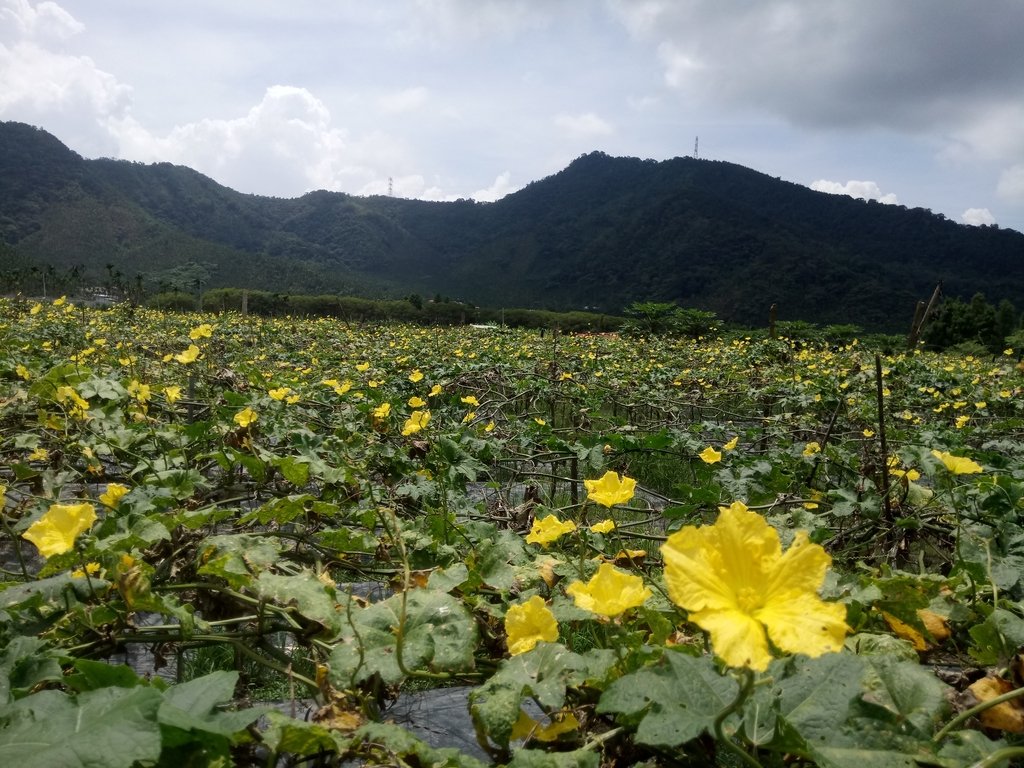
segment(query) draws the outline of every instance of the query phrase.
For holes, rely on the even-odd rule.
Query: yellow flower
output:
[[[562,522],[553,514],[540,519],[535,519],[530,532],[525,540],[530,543],[538,543],[545,547],[565,534],[576,530],[576,524],[570,520]]]
[[[110,483],[107,487],[105,492],[97,498],[100,502],[109,507],[116,507],[122,497],[128,493],[130,489],[122,484]]]
[[[426,427],[431,418],[431,413],[425,409],[420,411],[414,411],[406,421],[402,431],[402,435],[407,436],[417,433]]]
[[[182,394],[182,387],[175,385],[166,387],[162,390],[169,404],[173,404],[181,398]]]
[[[411,383],[416,383],[420,381],[424,378],[424,374],[418,369],[414,369],[410,374],[408,378]]]
[[[477,415],[475,411],[470,411],[462,419],[461,423],[465,424],[471,422],[475,419]]]
[[[22,537],[34,543],[42,556],[48,558],[68,551],[72,548],[77,537],[90,528],[97,518],[93,504],[87,503],[79,504],[53,504],[45,514],[28,528]]]
[[[62,296],[57,299],[53,301],[53,306],[57,307],[64,305],[67,301],[66,296]]]
[[[549,724],[544,725],[530,717],[525,711],[520,710],[519,717],[513,725],[510,738],[514,740],[529,739],[540,742],[555,742],[562,734],[571,733],[578,730],[580,726],[579,722],[571,711],[557,713],[553,715]]]
[[[495,422],[492,420],[485,425],[484,430],[489,433],[495,429]]]
[[[200,353],[200,348],[192,343],[186,350],[173,356],[173,359],[182,364],[189,364],[195,361],[198,357]]]
[[[652,591],[644,585],[642,577],[621,570],[604,561],[600,566],[596,574],[585,584],[575,580],[566,590],[566,594],[572,597],[578,607],[608,617],[614,617],[631,608],[641,605],[652,595]]]
[[[866,428],[862,431],[862,435],[866,438],[870,438],[874,436],[875,432],[870,429]]]
[[[425,400],[417,396],[412,396],[407,402],[408,406],[412,408],[421,408],[427,404]]]
[[[721,461],[722,457],[722,453],[714,449],[713,446],[709,446],[697,455],[707,464],[713,464]]]
[[[202,324],[192,329],[189,334],[189,338],[194,341],[203,338],[211,338],[213,329],[212,325],[208,324]]]
[[[428,397],[433,397],[438,395],[442,393],[443,389],[441,385],[435,383],[432,387],[429,393],[428,392]]]
[[[282,387],[268,390],[268,395],[273,399],[277,401],[283,401],[293,390],[289,387]]]
[[[133,379],[127,387],[127,392],[135,399],[141,403],[145,403],[151,400],[151,390],[150,385],[141,383],[137,380]]]
[[[40,303],[36,303],[31,307],[29,311],[30,315],[35,315],[39,313],[42,309],[42,305]]]
[[[973,474],[980,473],[984,471],[981,465],[968,458],[964,457],[955,456],[947,452],[943,452],[936,450],[931,450],[932,455],[939,459],[949,472],[956,474]]]
[[[26,459],[29,461],[46,461],[49,457],[49,453],[47,449],[39,447],[30,452]]]
[[[543,426],[547,423],[545,419],[538,417],[534,417],[534,419],[533,419],[539,426]]]
[[[87,573],[90,575],[95,575],[100,571],[101,567],[98,562],[89,562],[85,564],[84,568],[75,569],[71,574],[71,578],[85,578]]]
[[[541,597],[536,594],[524,603],[510,606],[505,616],[505,628],[510,655],[517,655],[532,650],[539,641],[554,642],[558,637],[558,629],[556,619]]]
[[[632,499],[635,493],[636,480],[625,476],[620,477],[616,472],[608,470],[599,480],[583,480],[588,493],[588,499],[608,508],[618,504],[626,503]]]
[[[963,415],[956,418],[955,425],[956,429],[961,429],[965,427],[970,421],[971,416],[967,415]]]
[[[821,546],[810,542],[805,531],[797,532],[789,549],[783,554],[777,531],[740,501],[721,508],[716,524],[698,528],[690,525],[671,535],[661,549],[665,560],[665,577],[670,598],[689,612],[689,619],[709,633],[716,653],[730,666],[764,670],[771,659],[768,638],[781,651],[816,656],[841,649],[847,631],[845,606],[823,601],[817,594],[832,560]]]
[[[356,370],[360,372],[364,372],[369,369],[370,363],[365,361],[355,365]]]
[[[821,447],[819,443],[815,441],[812,441],[807,443],[802,452],[802,456],[809,457],[821,452]]]
[[[459,400],[463,403],[475,407],[479,407],[479,402],[475,396],[470,395],[470,396],[463,397]]]
[[[372,414],[375,419],[386,419],[390,415],[391,409],[390,403],[386,402],[380,405],[373,410]]]
[[[18,364],[15,370],[17,375],[22,379],[28,381],[31,377],[31,373],[23,364]]]
[[[730,451],[736,448],[738,444],[738,436],[734,436],[732,439],[723,445],[723,450]]]
[[[590,531],[597,533],[607,533],[616,528],[615,522],[609,518],[590,526]]]
[[[251,407],[247,407],[234,415],[233,419],[241,428],[247,428],[255,422],[258,418],[258,415]]]

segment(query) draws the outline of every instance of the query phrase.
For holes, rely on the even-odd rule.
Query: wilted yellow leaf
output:
[[[996,729],[1014,733],[1024,733],[1024,707],[1018,698],[993,706],[981,712],[978,718],[984,727]],[[1014,689],[1014,685],[1009,681],[994,677],[985,677],[972,684],[968,689],[980,703],[989,701]]]

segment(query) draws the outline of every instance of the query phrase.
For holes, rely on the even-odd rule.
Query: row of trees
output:
[[[556,328],[569,332],[595,332],[617,330],[622,318],[586,312],[559,312],[524,309],[487,309],[440,297],[428,301],[415,294],[403,299],[370,299],[353,296],[285,294],[254,290],[224,288],[205,291],[199,300],[195,295],[176,291],[161,293],[146,302],[153,307],[190,312],[200,307],[208,311],[240,311],[265,316],[281,316],[334,317],[353,322],[403,322],[427,325],[489,324],[531,328]]]
[[[959,347],[966,351],[987,352],[997,354],[1007,347],[1019,346],[1024,339],[1018,340],[1021,335],[1021,318],[1013,303],[1004,298],[996,306],[987,301],[983,294],[977,293],[968,303],[956,298],[945,298],[925,326],[922,337],[927,347],[938,350]]]

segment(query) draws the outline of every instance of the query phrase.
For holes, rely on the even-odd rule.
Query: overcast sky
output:
[[[40,125],[82,155],[186,164],[237,190],[288,198],[319,188],[362,194],[387,193],[414,198],[492,200],[560,170],[580,155],[598,149],[612,155],[660,159],[692,154],[697,136],[701,158],[726,160],[821,190],[929,208],[954,220],[1024,229],[1024,2],[1020,0],[289,0],[0,0],[0,118]]]

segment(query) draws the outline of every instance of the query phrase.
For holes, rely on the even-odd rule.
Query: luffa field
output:
[[[22,766],[269,765],[481,765],[548,766],[997,766],[1024,757],[1021,649],[1024,644],[1024,378],[1016,350],[986,358],[872,350],[856,342],[831,348],[750,334],[693,340],[552,334],[505,329],[351,325],[333,320],[160,313],[123,306],[99,312],[66,302],[2,300],[0,304],[0,561],[0,764]],[[403,691],[467,685],[467,707],[481,754],[429,745],[387,717],[387,704]],[[314,700],[316,716],[299,720],[262,701]],[[117,663],[133,647],[151,656],[149,672]]]

